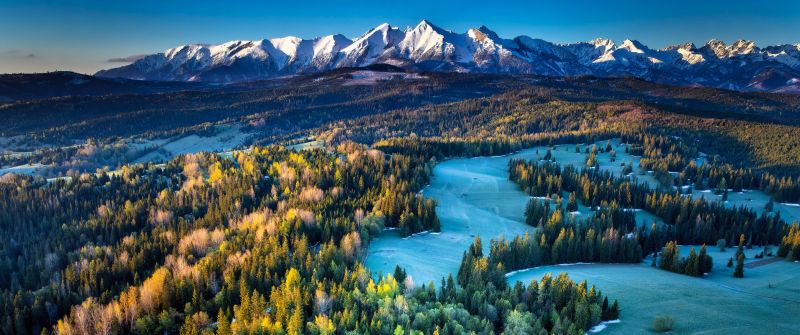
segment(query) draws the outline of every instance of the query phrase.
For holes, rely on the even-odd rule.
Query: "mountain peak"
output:
[[[697,49],[694,43],[690,42],[686,42],[686,43],[670,45],[663,49],[664,50],[681,50],[692,51]]]
[[[753,41],[741,39],[737,40],[732,45],[726,45],[726,43],[720,40],[714,39],[710,39],[704,47],[710,50],[719,58],[727,58],[750,54],[760,51]]]
[[[364,34],[354,40],[355,43],[375,39],[381,39],[386,44],[391,43],[392,39],[390,35],[394,32],[400,32],[396,27],[393,27],[387,23],[383,23],[371,29]]]
[[[596,47],[604,47],[607,49],[612,48],[616,45],[615,44],[612,40],[604,38],[599,38],[599,37],[587,42],[590,44]]]
[[[481,31],[478,29],[472,28],[467,31],[468,36],[478,42],[483,42],[491,38],[485,34]]]
[[[390,24],[388,23],[383,23],[369,30],[367,33],[368,34],[371,32],[382,31],[386,31],[391,29],[392,28]]]
[[[623,41],[622,45],[619,46],[619,49],[624,49],[629,51],[633,53],[645,53],[645,51],[649,49],[648,48],[638,41],[636,40],[627,39]]]
[[[479,42],[483,42],[487,40],[496,41],[500,41],[501,39],[498,34],[483,25],[478,28],[472,28],[468,30],[467,35],[474,40]]]
[[[419,29],[423,29],[434,26],[426,19],[422,19],[417,25],[416,28]]]
[[[496,40],[500,39],[498,34],[484,25],[482,25],[476,29],[491,39]]]
[[[757,49],[755,43],[749,40],[739,39],[733,43],[730,47],[731,51],[738,55],[747,54],[751,53]]]
[[[450,32],[437,26],[433,24],[429,21],[425,19],[424,19],[412,30],[417,31],[425,31],[430,30],[439,33],[448,32]]]

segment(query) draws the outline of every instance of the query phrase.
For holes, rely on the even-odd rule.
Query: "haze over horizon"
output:
[[[313,0],[300,6],[293,3],[265,3],[250,1],[222,5],[212,1],[199,1],[190,5],[176,2],[142,1],[135,3],[108,3],[97,0],[47,2],[40,0],[29,1],[3,0],[0,4],[0,56],[0,73],[37,72],[65,70],[87,73],[123,65],[132,56],[159,52],[182,44],[203,43],[215,44],[237,39],[250,40],[288,36],[309,38],[338,33],[353,38],[384,22],[400,27],[413,26],[424,18],[441,27],[459,33],[484,24],[506,38],[525,35],[557,43],[586,41],[599,37],[615,40],[635,39],[653,48],[660,48],[673,44],[690,42],[701,45],[713,37],[729,43],[741,38],[752,40],[759,46],[800,42],[800,3],[782,0],[765,7],[748,1],[713,1],[698,3],[682,0],[663,5],[618,0],[613,6],[586,1],[552,4],[522,4],[511,1],[494,1],[490,7],[481,2],[438,2],[410,1],[401,5],[360,1],[345,5]]]

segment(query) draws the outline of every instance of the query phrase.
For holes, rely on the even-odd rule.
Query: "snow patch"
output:
[[[427,77],[414,73],[379,72],[363,70],[364,71],[356,71],[352,73],[352,79],[347,80],[344,84],[345,86],[358,85],[374,85],[382,81],[395,80],[393,79],[411,80],[426,79]]]
[[[505,275],[507,278],[512,276],[518,273],[527,272],[525,271],[534,270],[542,267],[555,266],[559,266],[563,267],[581,265],[590,265],[597,264],[599,263],[587,262],[578,262],[574,263],[566,263],[549,265],[545,265],[517,270],[506,273]],[[606,264],[614,264],[612,263],[603,263]]]
[[[593,327],[588,331],[591,333],[597,333],[605,329],[606,329],[609,324],[616,324],[621,322],[621,320],[618,319],[614,320],[604,321]]]
[[[412,234],[406,237],[403,237],[403,239],[407,239],[423,235],[431,234],[432,232],[428,230],[427,230],[425,231],[424,231]]]

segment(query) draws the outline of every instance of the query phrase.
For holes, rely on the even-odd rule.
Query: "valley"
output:
[[[671,331],[676,334],[693,333],[698,329],[710,334],[746,333],[757,331],[776,334],[790,332],[795,324],[785,318],[785,314],[797,309],[800,298],[800,292],[794,284],[800,277],[797,265],[772,256],[766,261],[752,258],[762,249],[746,250],[745,266],[748,270],[747,280],[731,279],[732,270],[726,267],[727,259],[735,257],[735,247],[723,252],[712,246],[709,254],[714,260],[714,272],[700,278],[691,278],[651,267],[652,256],[645,257],[640,264],[564,264],[512,271],[505,275],[511,285],[520,280],[526,284],[547,274],[565,273],[579,281],[586,280],[600,287],[607,293],[619,298],[624,307],[620,321],[607,324],[603,333],[612,334],[638,333],[651,328],[652,319],[664,315],[674,318],[678,325]],[[508,164],[512,159],[541,160],[549,148],[554,160],[564,165],[583,166],[588,156],[584,151],[575,152],[575,146],[586,147],[586,143],[534,147],[511,154],[499,156],[448,159],[434,166],[432,182],[421,191],[424,196],[437,201],[436,211],[441,221],[441,232],[425,232],[404,237],[391,230],[385,231],[371,241],[365,264],[377,276],[393,272],[396,266],[402,267],[417,285],[429,282],[439,286],[437,280],[458,272],[461,255],[476,235],[485,240],[514,237],[532,233],[535,228],[526,225],[524,216],[526,204],[532,198],[519,190],[519,186],[508,180]],[[659,188],[659,183],[645,171],[638,171],[638,157],[625,154],[625,145],[618,139],[612,139],[612,146],[616,152],[616,162],[611,162],[608,152],[598,155],[599,167],[617,175],[621,173],[619,162],[633,162],[636,167],[629,177],[644,180],[650,187]],[[767,201],[753,197],[769,198],[760,191],[747,190],[730,194],[726,206],[744,206],[760,212]],[[664,224],[660,219],[643,210],[636,210],[637,225],[645,227],[653,223]],[[776,204],[783,218],[789,222],[798,222],[792,205]],[[692,194],[693,198],[707,198],[719,200],[718,195],[700,191]],[[580,203],[573,215],[588,215],[593,212]],[[686,255],[693,246],[680,246],[681,254]],[[489,243],[483,243],[484,253],[489,253]],[[604,146],[607,141],[599,141],[591,145]]]
[[[794,1],[616,1],[405,1],[401,2],[269,1],[24,1],[0,1],[0,335],[704,335],[800,335],[800,42],[800,2]]]
[[[6,104],[0,110],[12,122],[3,127],[0,220],[0,319],[25,331],[49,329],[65,335],[106,325],[122,333],[173,333],[194,329],[208,333],[423,333],[523,333],[652,333],[657,316],[673,317],[672,333],[786,332],[792,324],[779,316],[794,312],[800,235],[796,224],[800,199],[797,128],[799,99],[789,96],[663,86],[634,79],[567,78],[406,71],[387,66],[349,69],[192,91],[44,99]],[[689,249],[705,242],[714,267],[700,266]],[[680,256],[667,256],[670,243],[679,243]],[[737,243],[742,243],[745,257],[737,266]],[[86,316],[110,321],[88,325]]]
[[[502,156],[447,159],[434,167],[431,183],[422,189],[422,195],[437,202],[437,214],[442,223],[440,233],[430,232],[408,237],[402,237],[392,231],[386,231],[370,243],[366,264],[374,273],[391,273],[397,265],[403,267],[418,284],[433,282],[438,285],[440,278],[457,272],[462,253],[476,236],[486,240],[504,237],[508,239],[532,232],[533,228],[524,223],[525,208],[531,197],[522,192],[517,185],[508,179],[508,165],[511,159],[537,160],[543,158],[548,147],[542,146],[522,150],[512,154]],[[564,165],[583,165],[587,156],[583,151],[576,153],[572,144],[558,145],[552,151],[554,159]],[[622,173],[618,162],[638,162],[638,158],[624,154],[624,146],[615,138],[614,143],[619,152],[616,163],[612,163],[608,154],[600,155],[601,168],[617,174]],[[648,226],[659,219],[644,211],[636,211],[637,222],[641,225]],[[574,215],[590,215],[591,211],[582,205]],[[645,174],[633,177],[656,183],[651,177]],[[484,251],[488,253],[490,245],[484,244]],[[599,141],[593,145],[605,145],[606,141]]]

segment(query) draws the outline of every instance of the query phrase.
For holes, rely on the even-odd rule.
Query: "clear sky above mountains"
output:
[[[636,39],[654,48],[685,42],[703,43],[713,37],[729,42],[741,38],[754,40],[758,46],[800,42],[800,1],[696,1],[564,1],[541,3],[537,1],[249,1],[198,1],[149,0],[127,1],[89,0],[0,0],[0,73],[63,70],[91,73],[99,69],[124,65],[125,57],[162,51],[167,48],[189,43],[217,43],[237,39],[259,39],[294,35],[305,39],[338,32],[352,38],[383,22],[402,27],[415,25],[424,18],[441,27],[460,33],[483,24],[507,38],[526,35],[560,43],[583,41],[604,36],[619,42],[626,38]]]

